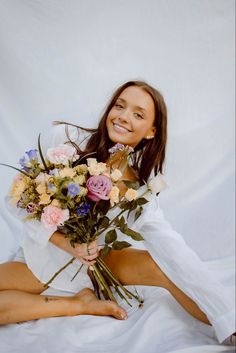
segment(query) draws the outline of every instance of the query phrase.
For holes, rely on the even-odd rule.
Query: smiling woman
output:
[[[0,265],[0,323],[5,324],[45,317],[88,314],[101,315],[109,315],[119,319],[127,319],[127,311],[114,302],[98,300],[91,289],[92,285],[86,270],[81,274],[80,281],[70,281],[80,264],[93,265],[99,254],[98,242],[71,245],[70,240],[62,232],[43,228],[42,222],[38,221],[34,223],[28,222],[28,235],[25,239],[23,247],[13,262]],[[154,193],[143,207],[143,212],[130,218],[128,211],[124,216],[131,232],[140,232],[144,240],[142,250],[135,249],[111,250],[105,260],[112,270],[124,284],[164,287],[188,313],[202,322],[212,325],[220,343],[234,332],[234,316],[233,303],[229,294],[220,282],[216,279],[197,255],[187,245],[180,234],[174,231],[165,219],[159,207]],[[118,88],[112,97],[102,117],[97,129],[82,128],[74,125],[75,132],[88,131],[89,135],[83,149],[77,140],[72,139],[68,131],[64,132],[61,142],[74,146],[79,157],[78,166],[93,158],[86,158],[92,155],[105,168],[101,173],[101,178],[107,178],[106,168],[122,169],[122,173],[115,173],[121,176],[117,189],[122,197],[127,191],[127,183],[134,182],[138,185],[138,189],[129,194],[131,199],[149,183],[151,174],[156,175],[162,173],[165,156],[167,133],[167,109],[163,98],[159,91],[143,81],[129,81]],[[51,276],[52,270],[62,267],[71,256],[75,257],[77,262],[66,269],[49,285],[53,288],[67,291],[68,289],[75,294],[73,298],[40,296],[44,289],[44,285]],[[112,159],[109,152],[116,143],[131,146],[132,153],[129,163],[123,163],[122,158]],[[99,183],[94,182],[90,191],[97,202],[98,190],[94,190]],[[79,191],[73,184],[73,189],[68,189],[69,194],[75,195]],[[109,180],[109,192],[113,182]],[[100,234],[102,241],[106,234]],[[65,207],[65,200],[61,207]]]

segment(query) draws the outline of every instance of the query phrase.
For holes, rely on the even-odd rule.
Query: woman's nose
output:
[[[129,121],[129,115],[127,111],[123,111],[119,116],[118,118],[120,121],[127,122]]]

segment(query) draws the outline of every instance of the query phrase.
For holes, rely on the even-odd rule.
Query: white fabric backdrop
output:
[[[37,133],[42,132],[42,141],[48,141],[51,131],[51,121],[61,119],[87,126],[95,126],[107,101],[115,87],[130,79],[144,79],[160,89],[166,100],[169,112],[169,133],[166,168],[166,178],[170,187],[161,196],[161,204],[167,217],[177,231],[181,232],[186,240],[204,260],[212,260],[209,265],[225,285],[232,288],[234,284],[234,101],[234,88],[235,40],[234,36],[235,0],[46,0],[0,0],[0,162],[15,165],[26,150],[36,147]],[[140,287],[140,293],[146,298],[142,313],[135,311],[124,323],[108,318],[81,316],[70,318],[54,318],[1,327],[0,332],[1,351],[9,353],[18,352],[30,353],[33,346],[34,352],[62,352],[143,353],[170,352],[181,353],[234,352],[233,347],[218,344],[212,328],[195,320],[176,304],[173,298],[160,288]],[[6,260],[14,253],[21,238],[21,225],[6,211],[3,200],[15,172],[9,168],[0,167],[0,227],[0,262]]]
[[[42,139],[46,139],[52,119],[61,119],[87,126],[95,126],[110,95],[118,85],[129,79],[144,79],[160,89],[166,100],[169,112],[169,133],[166,170],[166,178],[170,187],[161,197],[161,203],[169,220],[203,259],[219,259],[234,256],[234,75],[234,12],[235,2],[231,0],[128,0],[72,1],[1,0],[0,5],[0,114],[1,120],[0,143],[0,161],[14,165],[25,151],[36,146],[37,134],[42,131]],[[19,224],[6,213],[2,200],[15,172],[2,166],[0,170],[1,243],[0,260],[4,260],[15,250],[20,232]]]

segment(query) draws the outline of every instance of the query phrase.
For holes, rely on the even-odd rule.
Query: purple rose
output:
[[[95,176],[91,176],[87,181],[86,185],[88,190],[87,197],[93,201],[105,200],[109,199],[108,195],[110,192],[112,188],[112,184],[111,180],[107,176],[101,175],[96,176],[95,174]]]

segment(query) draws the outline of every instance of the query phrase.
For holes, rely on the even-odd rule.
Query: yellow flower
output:
[[[86,179],[85,175],[81,174],[83,175],[77,175],[77,176],[73,178],[74,182],[80,185],[84,184],[86,180]]]
[[[27,188],[30,184],[31,179],[21,173],[19,173],[15,178],[12,184],[9,192],[10,196],[15,197],[19,199],[21,195]]]
[[[78,174],[87,174],[88,170],[88,169],[87,165],[83,164],[82,164],[80,165],[79,165],[73,168]]]
[[[50,195],[46,194],[42,194],[41,196],[40,194],[40,200],[39,204],[45,205],[50,203],[51,202]]]
[[[47,191],[45,183],[41,183],[37,186],[36,191],[41,195],[42,194],[46,194],[46,190]]]
[[[118,187],[117,186],[113,186],[108,196],[110,200],[111,206],[115,206],[113,205],[119,202],[119,192],[120,192]]]
[[[60,170],[59,175],[61,175],[59,176],[63,178],[65,177],[69,177],[73,178],[76,174],[75,170],[74,170],[71,168],[65,167],[64,169]]]
[[[51,206],[52,205],[56,207],[59,207],[60,209],[61,206],[59,201],[55,199],[51,202]]]
[[[119,169],[115,169],[111,174],[111,177],[112,181],[116,182],[117,181],[121,178],[122,174],[120,170]]]
[[[80,197],[85,196],[86,196],[87,192],[88,192],[87,188],[83,187],[80,187],[80,191],[78,196]]]
[[[124,196],[125,196],[125,197],[128,201],[132,201],[136,199],[137,197],[137,191],[131,188],[129,188],[126,192]]]

